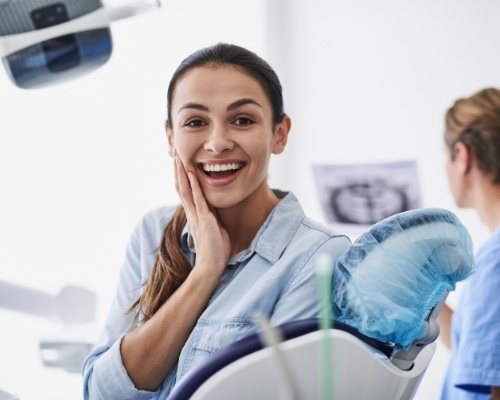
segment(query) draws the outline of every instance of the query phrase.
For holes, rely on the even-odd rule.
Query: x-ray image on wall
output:
[[[394,214],[421,207],[421,202],[417,168],[415,160],[389,163],[346,165],[313,165],[314,177],[321,206],[327,222],[348,224],[371,225]]]

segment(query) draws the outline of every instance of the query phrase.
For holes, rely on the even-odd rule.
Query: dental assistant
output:
[[[83,365],[84,399],[166,399],[174,386],[205,359],[223,347],[256,331],[254,318],[267,315],[273,325],[318,316],[315,268],[315,258],[324,251],[334,259],[351,244],[347,237],[336,233],[306,217],[294,194],[270,189],[267,179],[270,157],[285,150],[291,126],[290,116],[285,115],[280,81],[268,63],[251,51],[234,45],[220,43],[197,51],[182,61],[172,78],[168,87],[166,133],[181,205],[163,207],[149,212],[137,224],[127,248],[115,296],[100,338]]]
[[[489,239],[476,252],[476,272],[466,281],[455,311],[445,304],[439,316],[441,331],[440,337],[447,346],[451,348],[451,357],[440,400],[500,400],[500,297],[498,293],[500,286],[500,90],[495,88],[486,88],[468,97],[456,100],[446,113],[444,138],[446,145],[447,159],[446,168],[450,189],[458,207],[475,208],[480,219],[489,229],[491,233]]]

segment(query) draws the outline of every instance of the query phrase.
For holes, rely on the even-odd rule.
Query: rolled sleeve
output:
[[[88,383],[84,386],[88,389],[85,394],[84,398],[91,400],[129,400],[144,400],[151,399],[155,394],[155,392],[140,390],[136,389],[133,383],[130,379],[125,368],[121,356],[120,347],[123,336],[119,341],[115,342],[107,351],[102,353],[94,362],[88,373],[84,378]]]

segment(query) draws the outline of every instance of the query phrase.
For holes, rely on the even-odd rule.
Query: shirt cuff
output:
[[[94,371],[99,370],[100,374],[94,374],[95,383],[101,398],[108,400],[124,400],[128,399],[141,400],[149,400],[156,392],[141,390],[136,389],[125,368],[122,361],[120,349],[122,338],[114,343],[111,348],[96,361],[94,367]]]

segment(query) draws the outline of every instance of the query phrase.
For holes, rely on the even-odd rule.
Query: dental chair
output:
[[[286,377],[272,347],[265,347],[259,334],[252,335],[232,344],[214,355],[202,366],[189,375],[177,385],[168,400],[237,400],[321,399],[322,371],[320,371],[324,336],[333,343],[331,357],[333,363],[332,386],[335,393],[335,399],[372,400],[411,399],[414,394],[424,372],[431,360],[435,349],[435,344],[426,347],[413,362],[413,367],[408,371],[404,371],[392,364],[389,357],[393,349],[391,345],[365,337],[346,325],[336,322],[333,329],[326,331],[319,330],[318,319],[309,319],[289,323],[278,327],[285,340],[280,345],[280,349],[294,373],[294,381],[290,382]],[[300,388],[296,392],[292,391],[293,386]]]
[[[436,319],[450,290],[454,290],[456,283],[467,278],[473,271],[472,241],[467,231],[454,214],[445,210],[432,208],[408,211],[388,218],[374,225],[369,231],[362,235],[337,259],[333,268],[333,283],[332,306],[334,319],[326,330],[319,319],[293,321],[271,329],[279,340],[273,342],[265,339],[264,332],[253,334],[222,349],[185,377],[176,386],[167,400],[255,400],[315,399],[356,400],[405,400],[413,398],[425,371],[433,356],[439,331]]]

